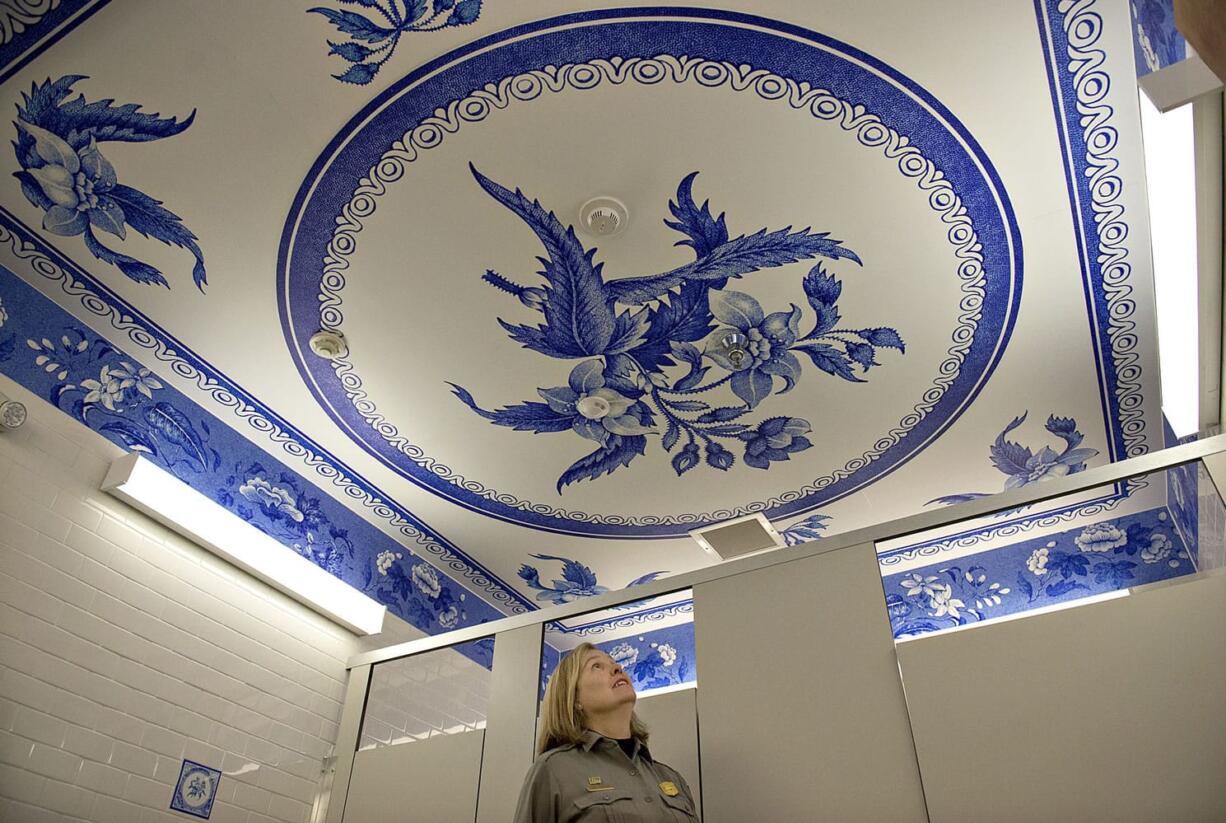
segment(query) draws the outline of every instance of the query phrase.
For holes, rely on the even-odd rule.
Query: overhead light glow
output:
[[[382,632],[386,607],[356,590],[134,452],[115,460],[102,484],[102,489],[143,511],[174,530],[351,631],[365,636]]]

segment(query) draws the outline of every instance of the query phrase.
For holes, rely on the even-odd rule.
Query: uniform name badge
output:
[[[666,796],[673,797],[679,795],[679,790],[675,784],[668,781],[664,781],[659,784],[660,789]]]
[[[611,790],[615,788],[611,786],[604,785],[601,777],[597,776],[588,777],[588,786],[586,787],[588,792],[597,792]]]

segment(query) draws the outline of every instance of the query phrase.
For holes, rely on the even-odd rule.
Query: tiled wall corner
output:
[[[25,427],[0,433],[0,820],[139,823],[199,819],[168,809],[183,758],[224,771],[210,819],[222,823],[306,823],[315,794],[321,762],[335,741],[346,677],[345,660],[356,652],[421,635],[390,616],[391,631],[361,640],[97,489],[118,448],[2,376],[0,391],[27,404],[30,414]]]

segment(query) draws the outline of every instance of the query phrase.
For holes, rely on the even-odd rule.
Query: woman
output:
[[[546,687],[536,761],[526,777],[515,814],[514,823],[569,823],[581,821],[623,821],[627,823],[690,823],[698,819],[690,790],[681,774],[652,758],[647,748],[648,730],[633,713],[636,696],[627,673],[607,654],[584,642],[562,659]]]

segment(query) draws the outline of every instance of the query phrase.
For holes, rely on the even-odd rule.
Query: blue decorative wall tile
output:
[[[169,808],[205,819],[209,818],[222,775],[220,771],[190,760],[184,760]]]
[[[885,577],[883,583],[890,620],[896,637],[919,635],[1193,573],[1194,565],[1167,509],[1160,508],[1038,538]]]

